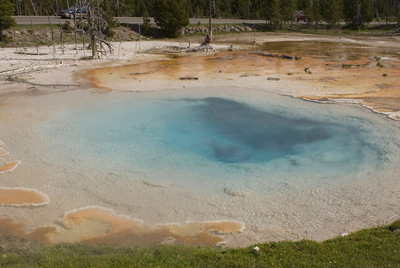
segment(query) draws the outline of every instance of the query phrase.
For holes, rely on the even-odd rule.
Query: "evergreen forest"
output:
[[[295,20],[294,13],[298,10],[302,10],[307,14],[308,22],[316,24],[324,21],[330,25],[335,25],[343,21],[354,25],[360,27],[374,20],[378,20],[382,22],[396,22],[400,25],[400,0],[105,0],[110,2],[111,7],[115,17],[138,17],[147,16],[154,17],[156,13],[160,10],[159,6],[174,6],[178,5],[185,8],[190,17],[208,17],[210,13],[215,18],[259,19],[264,20],[272,26],[278,26],[287,21]],[[58,10],[65,9],[71,6],[78,5],[81,0],[10,0],[13,4],[15,9],[14,15],[55,15]],[[94,2],[100,0],[90,0]]]

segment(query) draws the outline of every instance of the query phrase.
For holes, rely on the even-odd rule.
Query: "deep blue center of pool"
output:
[[[293,119],[271,112],[260,110],[249,105],[226,99],[218,98],[208,98],[199,100],[185,100],[193,104],[179,112],[179,117],[175,114],[164,119],[168,124],[162,135],[166,141],[180,147],[184,150],[199,154],[211,159],[226,163],[257,162],[264,162],[289,155],[296,154],[296,148],[300,145],[305,145],[328,140],[334,135],[355,135],[359,130],[350,126],[340,126],[336,124],[324,123],[307,119]]]

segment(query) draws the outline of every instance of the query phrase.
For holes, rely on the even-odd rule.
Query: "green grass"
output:
[[[0,267],[400,267],[400,220],[390,225],[386,226],[362,230],[344,237],[340,237],[319,243],[310,240],[273,242],[257,245],[261,249],[257,252],[250,249],[253,247],[233,249],[228,249],[205,247],[166,246],[146,247],[127,247],[93,246],[81,244],[65,244],[49,246],[39,246],[17,247],[2,253],[4,246],[0,247]]]
[[[18,31],[26,29],[25,30],[33,29],[32,28],[32,26],[28,24],[24,25],[18,25],[18,24],[10,28],[12,30],[18,30]],[[50,25],[48,24],[36,24],[35,23],[34,28],[39,30],[40,29],[46,29],[50,30]],[[59,26],[58,22],[57,24],[52,24],[52,27],[59,27]]]

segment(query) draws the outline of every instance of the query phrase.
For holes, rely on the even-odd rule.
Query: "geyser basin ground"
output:
[[[14,221],[26,223],[28,228],[56,223],[66,212],[88,206],[98,206],[113,210],[117,214],[140,220],[149,225],[175,223],[215,221],[232,221],[244,223],[244,232],[227,235],[228,246],[243,246],[268,240],[307,238],[321,240],[364,227],[375,225],[378,220],[395,220],[398,216],[400,187],[398,183],[400,147],[399,149],[399,123],[360,107],[341,104],[320,104],[251,89],[219,88],[191,88],[140,93],[120,92],[98,96],[85,92],[72,92],[34,97],[21,97],[19,101],[26,104],[15,115],[19,122],[2,129],[2,139],[11,153],[25,163],[5,179],[1,177],[3,186],[18,184],[40,189],[50,197],[50,204],[34,209],[24,208],[17,211],[1,206],[2,215],[13,215]],[[85,231],[95,228],[108,229],[107,225],[85,220]]]

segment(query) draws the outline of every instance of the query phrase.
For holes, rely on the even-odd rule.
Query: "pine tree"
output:
[[[250,12],[251,4],[250,0],[234,0],[232,4],[233,14],[236,17],[240,18],[245,19],[250,17]]]
[[[112,29],[117,27],[119,25],[114,17],[114,12],[112,11],[111,4],[109,0],[103,0],[100,5],[101,7],[105,22],[106,22],[106,25],[103,31],[103,34],[107,37],[111,37],[115,34],[114,33]]]
[[[395,4],[395,10],[396,18],[398,26],[400,26],[400,0],[397,0]]]
[[[12,16],[14,11],[14,7],[12,3],[8,0],[0,0],[0,41],[3,42],[4,40],[3,30],[7,29],[17,24]]]
[[[143,21],[144,35],[150,35],[151,31],[150,33],[150,24],[151,22],[150,17],[147,11],[145,11],[143,15]]]
[[[265,0],[263,8],[264,15],[264,19],[269,22],[270,27],[272,30],[277,29],[280,23],[281,17],[280,1],[278,0]]]
[[[282,19],[285,20],[290,20],[291,24],[291,29],[293,25],[294,15],[294,14],[296,10],[296,1],[294,0],[287,0],[281,2],[281,9]]]
[[[189,24],[189,13],[187,9],[187,0],[154,0],[153,13],[154,19],[156,23],[162,30],[166,36],[171,37],[177,37],[181,28]]]
[[[371,0],[345,0],[344,4],[344,13],[346,21],[351,23],[354,27],[355,28],[359,30],[364,27],[364,24],[367,23],[371,22],[373,18],[373,12],[372,4]]]
[[[322,14],[324,21],[325,21],[331,26],[333,26],[337,24],[343,17],[343,0],[324,0],[322,3]]]
[[[224,17],[225,18],[232,17],[233,13],[233,2],[235,1],[229,0],[217,0],[216,3],[217,12],[218,16]]]
[[[308,16],[307,17],[307,21],[310,23],[314,23],[315,27],[315,31],[319,30],[318,29],[318,24],[321,20],[322,19],[321,10],[321,1],[319,0],[309,0],[308,5],[305,11],[305,12]]]
[[[252,19],[262,19],[263,17],[263,1],[265,0],[253,0],[252,3],[252,10],[251,15],[252,13]]]

